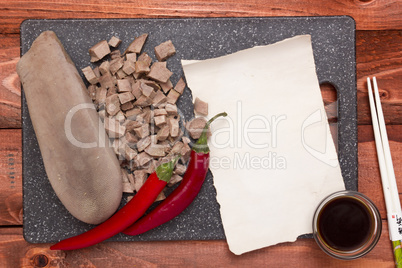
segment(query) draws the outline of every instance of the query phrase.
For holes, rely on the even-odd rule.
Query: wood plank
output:
[[[22,225],[22,162],[21,139],[21,129],[10,129],[4,130],[0,130],[0,206],[0,225]]]
[[[372,126],[368,125],[362,125],[358,127],[359,144],[358,142],[359,172],[359,191],[369,197],[377,206],[384,220],[386,217],[386,211],[382,188],[380,173],[378,163],[377,154],[375,146],[374,137]],[[387,129],[393,162],[400,199],[402,203],[402,156],[402,125],[388,125]]]
[[[29,244],[22,238],[22,228],[0,228],[0,267],[33,267],[33,262],[41,260],[45,263],[51,263],[50,267],[126,267],[128,263],[132,266],[149,267],[167,266],[172,267],[335,267],[393,267],[393,258],[391,244],[388,237],[387,221],[383,221],[383,231],[379,242],[375,248],[365,256],[357,260],[351,261],[342,261],[330,257],[320,250],[313,239],[299,239],[293,243],[284,243],[237,256],[229,251],[226,241],[222,240],[212,241],[129,242],[105,242],[86,249],[71,251],[49,251],[50,244]]]
[[[21,128],[21,95],[20,82],[15,68],[20,56],[19,41],[19,35],[0,35],[0,107],[0,128]]]
[[[386,117],[387,124],[402,124],[402,116],[401,112],[402,100],[402,91],[398,89],[402,81],[402,51],[398,48],[402,42],[402,31],[357,31],[357,77],[358,111],[358,120],[359,124],[371,124],[371,118],[369,113],[366,80],[366,76],[377,76],[382,97],[384,113]],[[0,66],[1,70],[0,75],[0,128],[17,128],[21,127],[20,104],[20,98],[21,92],[19,80],[15,70],[19,55],[19,36],[14,34],[10,35],[0,35]],[[325,99],[329,100],[326,104],[333,103],[334,99],[333,92],[324,87],[323,95]]]
[[[207,1],[199,0],[174,2],[161,0],[155,1],[139,1],[131,0],[110,2],[106,0],[78,2],[73,0],[66,1],[62,3],[42,0],[38,1],[3,1],[0,6],[0,10],[3,14],[0,18],[0,33],[18,33],[20,24],[23,20],[33,18],[37,19],[46,18],[50,19],[65,18],[133,18],[156,17],[243,17],[266,16],[309,16],[348,15],[354,17],[357,29],[362,30],[385,29],[402,29],[401,8],[399,0],[385,0],[369,1],[365,0],[347,1],[336,0],[328,2],[319,0],[299,1],[287,1],[273,0],[269,1],[257,0],[231,1],[227,0],[215,1]]]
[[[373,31],[369,32],[363,31],[358,31],[356,37],[356,55],[357,71],[358,119],[359,124],[371,124],[371,120],[367,90],[367,84],[366,80],[368,76],[377,78],[384,115],[387,124],[402,124],[402,90],[399,89],[402,82],[402,51],[400,47],[402,43],[402,31]]]

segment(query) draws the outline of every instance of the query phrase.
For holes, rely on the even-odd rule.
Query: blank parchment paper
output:
[[[225,233],[231,252],[239,254],[283,242],[296,240],[298,236],[312,232],[312,220],[315,209],[320,201],[330,193],[345,189],[334,144],[332,140],[317,79],[310,35],[301,35],[270,45],[251,48],[218,58],[199,61],[182,61],[187,83],[193,94],[193,98],[197,97],[209,103],[209,117],[224,111],[228,112],[228,117],[220,119],[212,124],[212,135],[210,139],[211,159],[210,168],[214,176],[214,183]]]

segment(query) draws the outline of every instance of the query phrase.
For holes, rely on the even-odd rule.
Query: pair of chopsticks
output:
[[[395,260],[396,262],[396,267],[402,267],[402,250],[401,246],[402,234],[402,213],[396,181],[386,129],[377,83],[376,78],[373,76],[374,98],[373,95],[370,78],[367,78],[368,92],[373,127],[380,171],[386,207],[390,238],[392,242]]]

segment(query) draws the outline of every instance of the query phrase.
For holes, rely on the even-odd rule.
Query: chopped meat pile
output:
[[[122,41],[114,35],[109,41],[103,40],[89,49],[90,61],[96,64],[95,68],[88,66],[81,70],[89,83],[88,92],[95,105],[113,146],[114,150],[120,161],[123,173],[123,192],[128,193],[136,193],[147,178],[160,163],[170,161],[173,156],[181,154],[180,163],[176,166],[169,187],[181,181],[191,152],[190,141],[184,134],[180,127],[180,117],[176,103],[179,98],[183,93],[186,85],[182,77],[174,87],[170,79],[173,73],[169,70],[166,60],[176,53],[173,43],[169,40],[155,47],[156,62],[145,52],[141,51],[148,37],[148,34],[142,34],[131,43],[122,55],[118,49]],[[205,125],[206,120],[202,118],[197,118],[187,124],[191,127],[189,131],[192,138],[196,138]],[[207,116],[208,108],[206,103],[196,99],[197,109],[197,114]],[[163,191],[156,201],[166,198]]]

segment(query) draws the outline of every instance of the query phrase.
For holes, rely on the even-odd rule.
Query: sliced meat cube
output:
[[[85,77],[90,84],[96,84],[98,82],[98,78],[93,70],[90,66],[88,66],[84,68],[83,67],[82,71]]]
[[[185,165],[180,164],[176,164],[174,171],[174,173],[180,175],[184,175],[184,174],[186,170],[187,169]]]
[[[191,149],[189,145],[185,143],[184,144],[181,150],[181,156],[182,156],[181,158],[184,163],[185,163],[189,160],[191,153]]]
[[[96,97],[96,92],[97,88],[96,85],[90,84],[92,85],[89,85],[87,89],[88,91],[88,93],[92,100],[95,101]]]
[[[126,61],[129,61],[133,63],[136,62],[137,58],[137,54],[135,53],[128,53],[124,56],[126,56]]]
[[[155,109],[154,111],[154,115],[155,117],[158,116],[165,115],[166,117],[167,113],[165,109]],[[154,99],[155,101],[156,96]]]
[[[96,87],[95,98],[95,105],[96,103],[98,107],[105,105],[106,101],[107,89],[103,87],[98,87],[97,89]]]
[[[124,59],[120,57],[117,58],[110,61],[110,65],[109,69],[112,75],[115,75],[117,71],[121,68],[122,68],[122,67],[124,63]]]
[[[152,160],[152,157],[145,152],[141,152],[141,153],[137,155],[135,159],[136,163],[136,166],[141,167],[139,166],[144,166]]]
[[[154,91],[150,93],[152,94],[148,97],[151,99],[151,105],[153,102],[153,100],[156,94],[156,92]]]
[[[157,135],[157,140],[159,141],[163,141],[167,139],[170,133],[170,128],[167,124],[166,126],[164,126],[158,131],[156,137]]]
[[[205,118],[201,117],[198,117],[193,119],[189,122],[188,122],[186,127],[189,132],[191,137],[194,139],[198,139],[201,135],[207,121]],[[210,130],[208,130],[208,136],[210,136]]]
[[[152,145],[153,144],[157,144],[158,142],[156,134],[154,134],[150,136],[151,140]]]
[[[169,90],[173,88],[173,85],[171,81],[170,80],[169,78],[168,81],[164,83],[160,82],[159,84],[161,87],[164,93],[167,94]]]
[[[150,66],[152,62],[152,58],[145,52],[143,53],[138,57],[137,61],[142,61],[147,63],[148,67]]]
[[[164,115],[160,115],[162,116],[155,116],[154,119],[155,125],[159,127],[162,126],[162,125],[167,123],[166,118],[166,116]]]
[[[158,90],[153,98],[153,105],[157,107],[161,104],[166,102],[167,98],[163,93],[161,90]]]
[[[99,66],[96,66],[93,70],[94,73],[97,78],[99,78],[101,75],[99,68]]]
[[[117,79],[117,84],[118,92],[130,92],[132,88],[131,89],[131,84],[129,79]]]
[[[137,106],[143,107],[150,106],[152,103],[152,99],[151,99],[148,97],[144,95],[142,95],[135,101],[134,105],[139,105]]]
[[[110,62],[108,61],[103,61],[99,67],[99,70],[102,75],[103,75],[110,72]]]
[[[170,187],[181,181],[182,181],[183,178],[179,175],[177,174],[173,174],[171,178],[168,183],[169,188]]]
[[[179,135],[180,131],[179,124],[178,120],[172,117],[169,117],[168,119],[168,123],[170,132],[170,136],[175,138],[176,137]]]
[[[126,103],[125,103],[120,106],[120,109],[123,111],[127,111],[133,109],[134,107],[133,103],[130,101]]]
[[[145,150],[145,152],[149,154],[150,156],[157,157],[161,157],[165,156],[165,146],[157,144],[153,144],[151,143]]]
[[[149,135],[150,133],[149,129],[149,125],[148,124],[144,124],[139,127],[134,129],[134,131],[139,138],[143,138]]]
[[[135,80],[133,76],[127,76],[123,79],[128,80],[130,81],[130,85],[133,85],[135,82]]]
[[[142,82],[140,82],[140,89],[143,95],[147,96],[145,97],[150,97],[153,92],[154,92],[154,88]]]
[[[111,52],[110,55],[111,60],[117,59],[121,57],[121,54],[119,50],[115,50]]]
[[[188,144],[192,142],[191,141],[188,137],[184,136],[182,137],[182,141],[184,144]]]
[[[120,110],[120,101],[117,93],[107,97],[106,100],[106,105],[105,107],[108,114],[112,116],[117,114]]]
[[[121,169],[122,177],[122,181],[125,182],[129,182],[128,175],[128,173],[126,169],[122,167]]]
[[[161,88],[157,82],[150,80],[142,79],[138,80],[140,81],[147,85],[151,87],[156,91],[161,89]]]
[[[134,192],[134,188],[133,187],[130,183],[131,182],[126,181],[128,182],[123,182],[123,193],[132,193]]]
[[[143,170],[136,170],[132,173],[134,173],[135,182],[134,185],[134,189],[137,193],[139,190],[145,182],[147,178],[147,173]]]
[[[89,54],[91,58],[90,61],[93,62],[99,61],[101,59],[107,55],[111,52],[108,44],[106,40],[102,40],[89,49]]]
[[[171,146],[168,140],[163,140],[165,141],[159,142],[159,144],[164,146],[165,148],[165,153],[168,154],[169,154],[171,150]],[[170,160],[172,160],[171,158]]]
[[[173,73],[168,69],[167,68],[165,63],[161,62],[156,62],[154,63],[153,63],[147,76],[148,77],[154,80],[164,83],[166,83],[170,77]]]
[[[138,61],[135,62],[135,73],[138,74],[143,74],[148,73],[150,72],[150,68],[148,64],[146,62],[138,60]]]
[[[141,52],[142,48],[145,43],[146,40],[148,36],[148,34],[143,34],[138,37],[134,39],[134,41],[130,44],[126,50],[126,53],[130,52],[139,54]]]
[[[120,69],[116,72],[115,76],[118,78],[116,79],[122,79],[127,77],[128,75],[121,69]]]
[[[125,123],[122,125],[126,125],[125,126],[128,131],[135,130],[133,129],[138,128],[142,126],[142,123],[140,122],[127,119]]]
[[[110,40],[108,41],[108,45],[111,47],[115,48],[119,46],[121,44],[122,40],[121,40],[117,37],[116,36],[112,36]]]
[[[142,117],[145,123],[149,124],[151,120],[152,114],[153,114],[149,107],[145,107],[143,110],[143,113],[139,116],[143,116]]]
[[[177,110],[177,106],[174,104],[168,104],[170,103],[166,104],[165,109],[168,115],[176,115],[178,114]]]
[[[155,172],[157,163],[157,161],[153,159],[153,160],[147,163],[146,168],[145,170],[147,174],[153,174],[151,173]]]
[[[159,104],[157,108],[162,109],[164,109],[167,103],[168,102],[164,102],[160,104]]]
[[[123,160],[124,158],[124,145],[123,141],[118,138],[115,138],[112,143],[112,145],[114,149],[114,151],[117,156],[119,160]]]
[[[121,104],[124,104],[133,100],[134,100],[134,97],[131,92],[126,92],[118,94],[119,99]]]
[[[132,89],[131,91],[133,95],[134,95],[136,99],[140,98],[142,94],[142,91],[140,87],[141,87],[141,82],[137,81],[136,82],[132,84]]]
[[[120,122],[114,119],[109,118],[105,117],[104,121],[104,125],[107,132],[110,138],[119,138],[125,135],[126,128],[120,124]]]
[[[181,153],[181,151],[184,145],[184,143],[183,143],[179,141],[180,142],[176,142],[173,146],[169,154],[172,155],[176,155],[180,153]]]
[[[206,116],[208,115],[208,103],[205,102],[201,100],[197,97],[196,98],[194,102],[194,109],[195,113],[199,115]]]
[[[128,131],[127,126],[126,129],[125,139],[127,143],[130,147],[134,148],[138,141],[138,139],[132,132]]]
[[[152,137],[148,136],[144,138],[143,138],[137,142],[137,148],[138,152],[141,152],[145,150],[151,143],[151,138]]]
[[[180,96],[180,93],[176,91],[173,89],[171,89],[168,94],[167,97],[167,102],[171,104],[175,104]]]
[[[165,60],[176,53],[176,51],[174,46],[171,40],[165,41],[167,42],[162,43],[154,48],[155,54],[157,58],[159,61],[163,61]]]
[[[113,78],[110,73],[111,72],[107,72],[100,77],[98,79],[101,86],[107,89],[111,88],[115,86],[115,82]]]
[[[142,126],[142,123],[138,121],[129,119],[127,119],[124,123],[123,125],[125,125],[128,131],[129,130],[134,130],[134,129]]]
[[[136,150],[133,149],[127,144],[124,145],[125,155],[125,159],[129,161],[133,160],[137,155],[138,154]]]
[[[118,121],[119,121],[120,124],[124,122],[126,118],[125,117],[124,113],[121,111],[120,111],[114,116],[110,118],[112,118]]]
[[[159,193],[155,200],[155,202],[161,201],[167,198],[166,197],[166,196],[163,191]]]
[[[134,107],[134,108],[125,112],[126,118],[131,120],[135,120],[137,116],[137,115],[141,113],[141,108],[137,107]]]
[[[127,177],[130,184],[131,184],[133,188],[134,190],[135,178],[133,173],[128,173],[127,171]]]
[[[135,62],[134,62],[127,60],[126,60],[123,65],[122,71],[123,70],[125,74],[129,75],[133,73],[134,73],[135,69]]]
[[[110,95],[114,95],[118,93],[117,91],[117,87],[115,86],[108,88],[107,97],[112,96]]]
[[[144,121],[143,114],[142,112],[141,114],[137,115],[135,119],[135,121],[137,121],[141,123],[141,127],[143,123],[144,125]]]
[[[183,78],[180,78],[176,85],[175,84],[174,90],[181,94],[183,94],[184,90],[186,85]]]

